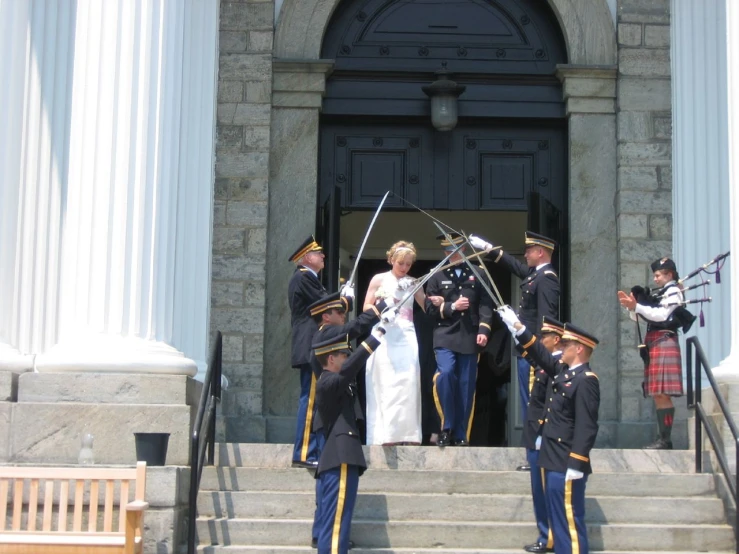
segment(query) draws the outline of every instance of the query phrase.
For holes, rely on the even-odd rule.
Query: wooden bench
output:
[[[143,549],[142,530],[144,510],[149,506],[144,500],[146,480],[146,462],[139,462],[135,468],[106,468],[91,466],[69,467],[0,467],[0,553],[69,554],[117,553],[126,554],[141,553]],[[129,498],[133,490],[133,501]]]

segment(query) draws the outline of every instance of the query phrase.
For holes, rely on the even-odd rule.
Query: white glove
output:
[[[388,308],[395,306],[396,302],[395,298],[393,297],[388,297],[383,299],[385,303],[385,306]]]
[[[469,236],[469,242],[472,247],[478,250],[484,250],[486,251],[492,248],[494,246],[492,244],[477,236],[473,234]]]
[[[382,340],[383,337],[385,333],[385,330],[382,326],[378,326],[373,329],[371,333],[376,339],[381,340]]]
[[[536,450],[540,450],[542,441],[542,437],[543,436],[539,435],[536,440],[535,443],[535,448]]]
[[[525,328],[517,330],[515,327],[516,322],[520,324],[520,320],[510,306],[504,305],[497,309],[497,311],[505,325],[507,326],[512,335],[517,336],[521,334]]]
[[[383,311],[381,315],[381,321],[386,324],[391,323],[396,319],[397,314],[397,310],[394,306]]]
[[[346,283],[340,290],[340,296],[353,298],[355,297],[355,293],[353,285]]]
[[[565,476],[565,480],[568,481],[580,479],[584,477],[584,473],[580,471],[569,468],[568,468]]]

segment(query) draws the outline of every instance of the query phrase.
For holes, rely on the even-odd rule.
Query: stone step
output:
[[[404,470],[372,470],[365,473],[360,480],[360,492],[365,493],[390,491],[412,493],[434,493],[527,494],[530,490],[530,478],[528,472],[507,471],[498,473],[492,479],[489,472],[479,471],[428,471]],[[715,482],[712,474],[644,473],[595,473],[588,478],[587,496],[686,496],[715,495]],[[228,467],[207,466],[203,469],[200,491],[216,490],[283,491],[314,491],[315,481],[310,472],[300,469],[276,468]]]
[[[286,546],[278,547],[262,545],[246,546],[230,545],[232,546],[199,546],[197,551],[203,554],[301,554],[316,553],[316,550],[306,546],[296,546],[290,547]],[[522,547],[511,549],[453,549],[433,548],[429,549],[409,548],[379,549],[361,548],[355,548],[351,550],[351,554],[521,554]],[[655,551],[615,551],[611,550],[605,551],[591,549],[591,552],[597,552],[601,554],[659,554]],[[701,554],[734,554],[734,550],[726,550],[724,551],[701,551]],[[681,551],[670,554],[695,554],[690,552]],[[658,553],[664,554],[664,551]]]
[[[440,494],[370,493],[360,492],[354,514],[356,520],[393,521],[423,521],[430,520],[494,522],[530,522],[533,518],[531,496],[504,494],[493,495],[477,494]],[[611,496],[598,498],[586,498],[586,516],[589,523],[629,523],[682,524],[725,524],[724,504],[717,498],[704,497],[692,498],[644,498]],[[214,492],[200,494],[198,501],[198,514],[203,517],[302,519],[311,520],[315,509],[315,494],[311,492]],[[633,511],[638,505],[638,517]]]
[[[409,548],[416,552],[420,549],[479,549],[494,547],[500,549],[518,549],[536,534],[535,524],[531,523],[452,522],[442,521],[408,522],[382,522],[357,519],[352,523],[352,539],[359,548]],[[628,524],[591,524],[587,526],[590,545],[594,550],[634,551],[643,549],[647,545],[662,552],[697,551],[728,551],[734,548],[733,530],[727,525],[696,525],[687,527],[682,525]],[[258,520],[234,519],[203,519],[197,521],[198,544],[245,545],[304,546],[308,542],[311,531],[311,522],[307,520],[287,519]]]
[[[364,454],[370,469],[415,470],[509,471],[521,464],[524,459],[524,450],[520,448],[489,448],[485,447],[447,448],[416,446],[364,446]],[[594,472],[669,473],[694,473],[694,452],[686,450],[663,451],[637,449],[631,450],[597,449],[590,452]],[[218,443],[216,450],[215,466],[235,467],[289,468],[292,459],[292,445],[285,444],[229,443]]]

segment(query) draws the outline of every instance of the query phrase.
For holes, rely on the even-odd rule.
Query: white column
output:
[[[205,366],[208,323],[218,11],[218,1],[170,2],[151,0],[79,0],[75,2],[20,2],[0,0],[2,30],[13,26],[4,18],[6,11],[26,7],[47,23],[40,26],[24,24],[22,13],[16,20],[19,37],[13,44],[26,43],[25,81],[16,80],[0,93],[29,98],[29,82],[44,72],[33,63],[53,24],[69,23],[67,59],[51,43],[51,81],[39,78],[40,109],[25,104],[22,119],[35,114],[39,122],[13,126],[13,137],[25,150],[19,158],[45,177],[51,171],[58,179],[26,200],[23,183],[35,183],[35,176],[21,171],[19,198],[13,197],[11,170],[2,169],[2,215],[15,215],[17,222],[3,223],[0,246],[12,244],[13,253],[1,252],[3,279],[8,272],[5,261],[14,258],[13,281],[0,281],[0,300],[30,298],[11,320],[0,311],[0,341],[24,353],[34,354],[37,371],[137,371],[190,374]],[[32,140],[34,131],[48,127],[63,129],[46,135],[52,156]],[[38,288],[20,274],[25,260],[37,278]],[[9,38],[0,35],[0,60],[8,59]],[[66,126],[55,125],[49,106],[59,109]],[[68,96],[58,97],[59,79],[65,75]],[[46,248],[50,262],[44,267],[37,245]],[[1,77],[13,71],[0,65]],[[38,19],[26,13],[26,21]]]
[[[731,100],[727,102],[728,119],[728,159],[730,230],[730,243],[732,255],[728,258],[731,271],[731,299],[728,303],[731,313],[730,338],[730,349],[727,357],[713,370],[717,377],[723,380],[739,381],[739,299],[739,220],[739,194],[736,189],[739,185],[739,107],[736,103],[739,93],[739,32],[739,4],[734,0],[726,0],[726,43],[727,47],[726,66],[727,97]]]
[[[730,249],[729,230],[731,217],[727,200],[730,195],[727,110],[727,53],[725,0],[672,0],[672,31],[671,44],[673,111],[673,255],[682,276],[696,269],[717,255]],[[738,311],[731,306],[737,297],[729,285],[732,275],[738,275],[726,265],[721,273],[722,285],[715,285],[715,276],[705,275],[713,283],[706,288],[706,294],[715,300],[703,306],[706,324],[702,329],[697,320],[688,335],[697,335],[711,364],[715,366],[728,354],[732,340],[731,321]],[[686,294],[688,298],[703,297],[703,291],[699,289]],[[697,315],[701,309],[699,305],[689,305],[688,310]],[[700,282],[697,276],[687,284]]]

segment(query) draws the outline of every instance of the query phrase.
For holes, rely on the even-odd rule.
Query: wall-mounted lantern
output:
[[[446,68],[447,63],[442,61],[442,69],[434,73],[437,79],[429,85],[422,87],[423,92],[430,97],[432,125],[439,131],[450,131],[456,126],[458,119],[458,97],[466,90],[466,86],[460,85],[448,78],[452,75]]]

